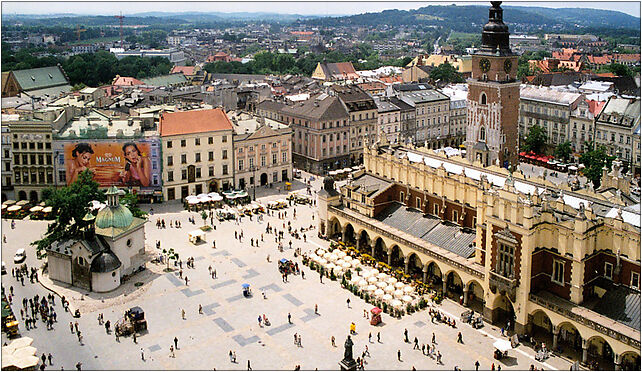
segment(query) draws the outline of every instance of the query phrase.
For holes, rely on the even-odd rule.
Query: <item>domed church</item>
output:
[[[123,276],[130,275],[138,269],[145,266],[145,240],[144,225],[147,220],[134,217],[128,208],[120,204],[119,197],[125,193],[113,186],[107,190],[107,205],[100,210],[95,217],[90,212],[84,217],[84,221],[95,221],[87,227],[83,240],[71,240],[59,241],[53,244],[47,249],[49,278],[53,280],[95,292],[107,292],[116,289],[121,283]]]

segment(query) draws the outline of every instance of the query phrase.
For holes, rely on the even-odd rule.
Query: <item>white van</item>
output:
[[[25,261],[26,257],[26,252],[24,248],[22,248],[17,250],[14,256],[14,263],[19,264]]]

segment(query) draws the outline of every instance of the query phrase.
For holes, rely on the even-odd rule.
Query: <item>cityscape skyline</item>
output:
[[[390,9],[409,10],[431,5],[445,5],[449,4],[464,5],[485,5],[485,2],[398,2],[378,1],[370,2],[348,1],[327,1],[323,2],[303,1],[227,1],[223,2],[205,1],[191,1],[179,2],[155,2],[154,12],[218,12],[226,13],[243,12],[261,12],[281,14],[290,14],[332,16],[350,15],[371,12],[378,12]],[[127,2],[91,2],[83,1],[63,2],[59,1],[17,2],[2,2],[2,10],[4,14],[21,14],[40,15],[68,13],[73,14],[112,14],[116,8],[124,14],[133,14],[150,12],[149,6],[146,1]],[[636,17],[640,18],[640,2],[631,1],[575,2],[552,1],[546,2],[529,2],[512,1],[504,3],[504,6],[526,6],[556,8],[586,8],[618,11]],[[175,8],[179,3],[181,7],[180,11]],[[256,8],[248,9],[248,3]],[[70,3],[75,5],[70,10]]]

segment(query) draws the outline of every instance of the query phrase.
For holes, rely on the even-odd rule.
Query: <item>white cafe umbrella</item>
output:
[[[393,308],[398,308],[402,306],[403,304],[400,300],[396,299],[391,302],[391,306],[395,307]]]
[[[403,300],[401,301],[408,302],[412,302],[413,298],[410,296],[406,295],[401,298]]]
[[[356,258],[353,258],[355,259],[351,259],[353,260],[351,261],[354,267],[358,266],[360,264],[360,260]]]
[[[334,262],[338,260],[339,258],[336,254],[333,253],[333,255],[332,253],[328,259],[330,259],[328,260]]]
[[[313,252],[310,256],[310,259],[316,262],[319,258],[319,256],[314,253]]]
[[[332,269],[336,269],[336,265],[332,263],[329,263],[326,267],[326,268],[328,271]]]
[[[385,301],[389,301],[393,299],[393,298],[390,294],[386,294],[381,298]]]
[[[393,294],[395,298],[400,298],[404,296],[402,295],[404,295],[402,290],[396,290]]]
[[[384,291],[381,289],[377,289],[376,291],[375,289],[374,295],[378,297],[382,297],[384,295]]]
[[[210,194],[210,199],[215,202],[224,200],[222,196],[217,194],[218,195],[212,196]]]
[[[393,277],[389,277],[391,278],[386,279],[386,282],[389,284],[393,285],[399,281],[395,278]]]
[[[351,266],[352,265],[348,262],[343,261],[340,266],[344,269],[346,269],[346,270],[350,268]]]
[[[365,289],[369,292],[373,292],[377,290],[377,287],[374,285],[370,285]]]
[[[198,199],[192,199],[188,201],[188,204],[192,205],[197,204],[201,202],[201,200],[197,198]]]
[[[344,251],[338,250],[336,253],[336,255],[340,258],[342,258],[346,256],[346,253]]]
[[[405,283],[399,282],[398,282],[394,284],[395,288],[400,289],[406,286]]]
[[[207,194],[203,193],[200,194],[196,196],[199,198],[207,198],[208,196]]]
[[[14,211],[18,211],[22,209],[22,207],[17,205],[13,205],[9,207],[8,206],[7,211],[13,212]]]
[[[498,339],[500,340],[495,341],[493,345],[495,348],[502,352],[506,352],[512,349],[512,346],[510,341],[508,340]]]
[[[379,274],[379,270],[375,269],[373,269],[370,271],[374,274],[372,275],[376,275]]]
[[[327,264],[328,261],[326,259],[322,258],[320,258],[318,262],[319,264],[323,266],[323,265]]]
[[[362,275],[364,278],[368,278],[372,276],[372,273],[370,271],[366,270],[364,270],[363,272],[362,270]]]
[[[321,248],[319,248],[316,250],[316,254],[321,256],[325,254],[326,252],[326,250]]]
[[[378,279],[384,279],[388,277],[388,274],[384,273],[379,273],[377,276]]]
[[[380,282],[376,284],[378,288],[379,288],[383,289],[387,287],[387,284],[384,282]]]
[[[403,292],[407,294],[410,293],[411,293],[415,290],[410,286],[407,286],[403,288]]]
[[[357,284],[358,282],[362,280],[362,277],[357,276],[353,276],[350,281],[351,284]]]
[[[33,207],[29,210],[29,211],[33,213],[33,212],[37,212],[42,210],[44,208],[41,206],[35,206]]]
[[[357,285],[361,288],[364,288],[368,286],[368,282],[367,281],[362,279],[362,280],[359,281]]]
[[[394,286],[388,285],[389,286],[385,287],[384,291],[387,293],[394,293],[395,290]]]
[[[198,199],[198,197],[194,195],[190,195],[188,196],[184,199],[188,201],[194,199]]]
[[[325,260],[329,259],[332,254],[329,252],[327,252],[323,254],[323,258],[327,259]]]
[[[373,284],[377,282],[379,280],[376,277],[372,276],[371,275],[368,279],[369,284],[370,283],[374,283]]]

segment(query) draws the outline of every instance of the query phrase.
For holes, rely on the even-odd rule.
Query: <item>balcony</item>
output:
[[[491,271],[489,279],[489,285],[491,292],[495,294],[498,292],[504,294],[509,297],[512,302],[515,302],[516,298],[516,290],[519,284],[517,279],[510,279],[501,275],[495,271]]]

